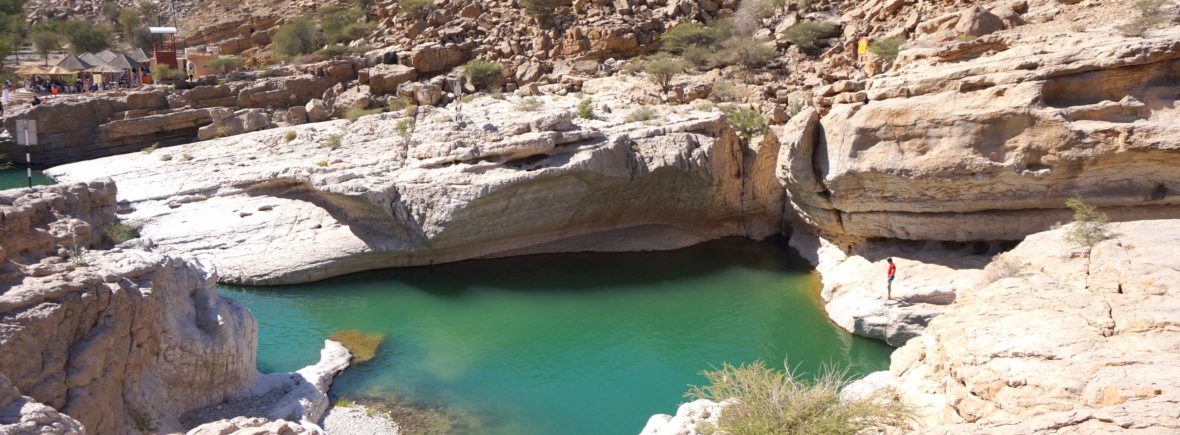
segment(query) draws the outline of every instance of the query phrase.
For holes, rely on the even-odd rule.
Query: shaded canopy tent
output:
[[[123,70],[106,64],[100,64],[87,69],[88,72],[99,74],[115,74],[123,72]]]
[[[112,51],[108,49],[98,53],[94,55],[103,63],[107,63],[119,56],[119,54]]]
[[[59,66],[46,67],[42,66],[31,65],[20,68],[14,73],[23,76],[43,75],[48,76],[57,76],[72,75],[76,72]]]
[[[86,70],[94,66],[85,62],[78,57],[73,55],[68,55],[56,64],[56,66],[73,71],[79,71]]]
[[[78,56],[78,58],[85,63],[89,65],[94,66],[105,64],[105,61],[102,60],[93,53],[84,53]]]
[[[131,59],[127,56],[123,54],[117,54],[115,58],[106,62],[106,65],[123,70],[131,70],[139,67],[139,63]]]
[[[140,48],[134,48],[134,49],[124,52],[125,55],[132,60],[140,64],[149,63],[151,58]]]

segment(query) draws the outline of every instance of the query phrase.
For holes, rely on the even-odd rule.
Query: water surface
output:
[[[14,163],[15,168],[0,170],[0,190],[27,187],[28,183],[27,172],[22,163]],[[33,185],[44,185],[53,184],[52,180],[45,176],[38,170],[33,170]]]
[[[807,265],[779,240],[757,243],[735,238],[670,252],[617,254],[563,254],[474,261],[439,266],[367,272],[306,285],[265,288],[223,287],[223,293],[246,304],[260,321],[259,367],[264,371],[292,371],[315,361],[324,338],[337,329],[357,329],[389,337],[373,361],[349,369],[333,384],[333,394],[348,397],[396,397],[477,417],[473,434],[635,434],[653,413],[673,413],[688,385],[701,383],[700,371],[725,362],[742,363],[760,359],[778,365],[786,357],[806,373],[826,362],[841,363],[860,374],[888,368],[889,346],[851,335],[827,321],[818,305]]]

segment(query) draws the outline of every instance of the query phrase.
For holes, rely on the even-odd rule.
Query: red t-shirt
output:
[[[895,274],[896,266],[893,262],[889,264],[888,272],[888,276],[892,277]]]

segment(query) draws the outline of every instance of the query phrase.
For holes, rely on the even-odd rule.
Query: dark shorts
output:
[[[894,280],[895,276],[888,276],[888,281],[891,282]]]

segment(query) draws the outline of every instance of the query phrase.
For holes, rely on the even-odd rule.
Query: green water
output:
[[[727,361],[737,363],[761,359],[777,365],[789,354],[790,363],[809,373],[825,362],[848,364],[858,374],[887,368],[890,349],[882,343],[849,335],[827,321],[816,302],[806,264],[779,240],[757,243],[744,240],[723,240],[672,252],[620,254],[564,254],[477,261],[430,267],[368,272],[305,285],[273,288],[223,287],[222,293],[245,303],[259,320],[259,368],[265,372],[295,370],[316,360],[323,341],[332,331],[351,328],[388,335],[375,360],[348,369],[333,385],[333,394],[348,397],[395,397],[478,417],[474,434],[638,434],[652,413],[673,413],[688,385],[700,383],[699,371]]]
[[[27,173],[24,167],[0,170],[0,190],[27,187],[28,183]],[[33,170],[33,185],[44,185],[53,184],[52,180],[45,176],[39,170]],[[20,164],[15,165],[20,167]]]

